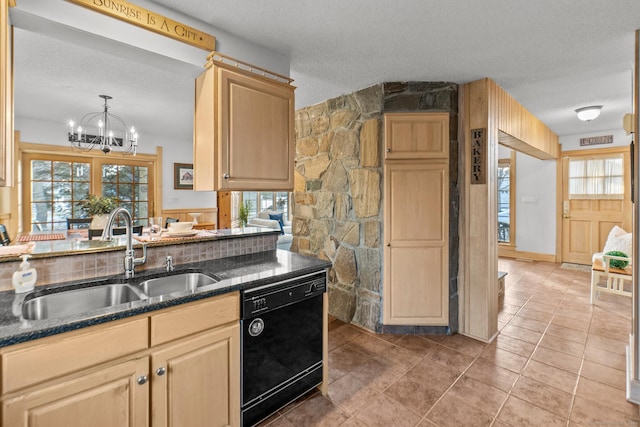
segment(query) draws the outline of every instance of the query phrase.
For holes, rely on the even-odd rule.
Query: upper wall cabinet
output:
[[[196,79],[194,137],[194,190],[293,190],[295,140],[294,135],[294,87],[290,85],[290,79],[253,67],[249,69],[225,63],[215,58],[208,62],[206,71]]]
[[[422,113],[386,113],[384,117],[385,137],[385,159],[389,160],[396,159],[427,159],[448,158],[449,149],[448,144],[448,133],[449,113],[430,113],[426,115]]]

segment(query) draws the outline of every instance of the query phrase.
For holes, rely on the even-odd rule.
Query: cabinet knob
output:
[[[230,178],[230,175],[226,173],[224,175],[223,173],[223,178],[227,180]]]
[[[388,147],[386,150],[387,153],[390,153],[391,151],[390,147],[389,149]]]
[[[146,375],[142,375],[137,378],[137,382],[139,385],[143,385],[147,382],[147,378],[148,379]]]
[[[163,376],[166,372],[166,371],[165,367],[160,367],[156,370],[156,374],[159,376]]]
[[[389,243],[388,242],[386,246],[389,247],[392,245]]]

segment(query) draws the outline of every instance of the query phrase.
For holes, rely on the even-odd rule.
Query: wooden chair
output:
[[[88,239],[91,240],[95,237],[101,237],[103,230],[101,229],[88,229]],[[116,236],[117,235],[122,235],[126,234],[126,227],[114,227],[112,230],[112,235]],[[132,227],[133,234],[142,235],[143,225],[137,225]]]
[[[0,246],[8,246],[10,243],[10,239],[5,225],[4,224],[0,224]]]
[[[66,219],[67,223],[67,230],[71,230],[73,228],[89,228],[90,225],[92,221],[92,218],[68,218]],[[76,227],[73,226],[75,225]]]
[[[630,265],[623,269],[610,267],[610,260],[615,259],[630,262],[630,258],[602,254],[602,260],[595,259],[592,266],[591,285],[591,293],[590,302],[594,305],[597,299],[598,292],[602,292],[632,297],[632,270]],[[604,285],[600,285],[601,279],[606,279]],[[624,285],[628,285],[626,289]]]
[[[179,219],[175,218],[167,217],[165,224],[165,229],[167,229],[168,228],[170,223],[179,222]]]

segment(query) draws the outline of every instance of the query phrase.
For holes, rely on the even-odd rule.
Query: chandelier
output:
[[[69,121],[69,128],[68,139],[72,146],[79,149],[87,151],[97,148],[107,155],[113,150],[126,154],[136,155],[138,143],[138,134],[133,126],[129,129],[120,117],[108,112],[108,100],[113,98],[108,95],[99,95],[99,97],[104,99],[103,111],[88,113],[82,118],[77,126],[73,121]]]

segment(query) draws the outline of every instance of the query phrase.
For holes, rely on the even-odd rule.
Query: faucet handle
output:
[[[175,267],[174,268],[173,261],[173,257],[169,255],[166,258],[165,263],[166,271],[169,272],[173,271]]]

